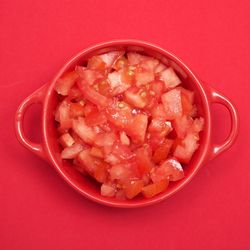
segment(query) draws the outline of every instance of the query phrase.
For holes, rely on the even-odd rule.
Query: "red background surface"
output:
[[[192,1],[161,0],[149,1],[98,1],[94,0],[76,1],[16,1],[1,0],[0,5],[0,124],[0,164],[1,168],[0,183],[0,249],[7,249],[237,249],[249,249],[250,198],[249,131],[250,122],[249,113],[250,87],[249,67],[250,61],[249,37],[250,23],[250,5],[248,0]],[[157,44],[181,57],[201,79],[234,101],[240,116],[240,130],[238,139],[233,147],[225,153],[204,166],[189,185],[173,197],[159,204],[149,207],[129,210],[106,207],[94,203],[82,197],[67,185],[47,163],[35,156],[19,145],[15,137],[13,127],[15,110],[23,99],[43,84],[49,81],[66,61],[77,52],[90,45],[103,41],[121,38],[132,38],[145,40]],[[222,141],[229,131],[228,114],[223,107],[215,105],[213,109],[214,141]],[[39,140],[39,112],[31,112],[26,120],[27,128],[34,140]]]

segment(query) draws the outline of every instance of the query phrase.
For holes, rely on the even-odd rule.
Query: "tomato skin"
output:
[[[162,180],[162,181],[144,186],[142,190],[142,194],[147,198],[151,198],[160,193],[166,190],[168,186],[169,181],[167,180]]]
[[[58,106],[55,115],[55,120],[59,122],[60,124],[60,128],[62,131],[71,128],[72,124],[71,116],[70,111],[70,103],[68,101],[64,100]]]
[[[131,199],[138,195],[141,191],[144,185],[144,182],[141,180],[134,180],[130,181],[124,185],[124,190],[125,194],[128,199]]]

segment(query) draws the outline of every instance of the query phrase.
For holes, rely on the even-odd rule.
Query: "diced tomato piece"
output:
[[[131,119],[132,121],[127,127],[125,130],[126,132],[131,138],[134,143],[143,143],[145,139],[145,137],[148,121],[148,116],[144,114],[136,114],[133,119]]]
[[[140,64],[139,66],[144,69],[148,71],[152,71],[154,72],[156,68],[159,63],[159,61],[157,59],[148,57],[148,59],[144,59]]]
[[[130,139],[129,138],[124,131],[121,131],[120,134],[120,141],[122,145],[126,145],[129,146],[130,144]]]
[[[85,83],[88,85],[93,85],[94,82],[98,79],[103,78],[103,73],[102,75],[99,71],[93,70],[88,69],[77,66],[75,70],[76,70],[76,71],[80,77],[84,82]]]
[[[82,93],[85,98],[89,101],[96,105],[103,107],[107,106],[108,102],[108,101],[107,97],[104,96],[99,93],[92,88],[88,86],[86,81],[84,80],[82,80],[77,82],[78,84],[78,86]]]
[[[157,135],[159,137],[164,137],[172,130],[172,126],[170,121],[165,121],[161,119],[152,119],[150,124],[148,128],[148,132],[152,134]]]
[[[101,187],[101,195],[103,196],[110,197],[114,197],[116,193],[116,189],[114,185],[113,184],[103,183]]]
[[[168,156],[171,148],[173,144],[173,140],[169,139],[166,139],[155,151],[152,159],[154,163],[158,164],[159,163],[164,160],[167,159]]]
[[[126,200],[126,198],[125,193],[123,189],[121,189],[117,191],[115,197],[116,199],[121,200]]]
[[[73,159],[83,150],[83,146],[80,144],[76,143],[72,145],[72,146],[64,148],[62,152],[61,153],[61,158],[64,159]]]
[[[96,147],[92,147],[90,151],[90,155],[94,157],[100,158],[104,158],[104,156],[103,152],[100,148]]]
[[[193,104],[194,102],[194,92],[187,89],[183,87],[178,86],[176,89],[180,90],[183,97],[184,95],[185,97],[189,103]]]
[[[103,183],[107,180],[108,176],[108,172],[107,171],[108,167],[109,167],[107,163],[102,162],[98,162],[100,163],[96,164],[96,167],[94,171],[93,176],[98,182]]]
[[[69,92],[69,91],[73,85],[74,85],[76,80],[79,76],[78,75],[75,71],[72,71],[67,73],[57,80],[56,84],[55,85],[55,89],[59,95],[67,96]]]
[[[119,58],[113,66],[113,67],[115,70],[119,70],[124,68],[128,66],[128,60],[123,56]]]
[[[100,112],[92,112],[88,114],[85,118],[86,122],[89,126],[94,126],[103,124],[107,122],[107,119],[105,113],[102,111],[98,111]]]
[[[135,78],[136,82],[136,86],[139,87],[143,85],[145,85],[153,81],[155,77],[153,71],[143,70],[145,69],[138,68],[136,71]]]
[[[201,117],[199,118],[194,119],[191,131],[195,132],[193,133],[198,133],[202,131],[204,127],[204,118]]]
[[[148,95],[146,91],[133,87],[129,89],[124,93],[125,100],[131,105],[137,108],[143,108],[147,105],[149,100],[148,99],[147,95]]]
[[[103,54],[99,55],[99,56],[106,65],[107,68],[111,68],[119,58],[123,56],[125,52],[123,51],[113,51]]]
[[[154,81],[150,83],[149,88],[149,92],[151,96],[155,96],[155,97],[159,98],[164,91],[165,85],[164,87],[164,82],[159,80],[158,81]]]
[[[128,54],[127,52],[128,63],[131,65],[136,65],[143,61],[144,60],[148,59],[147,58],[146,56],[133,52],[129,52]]]
[[[165,64],[161,63],[159,63],[155,69],[154,71],[155,73],[159,73],[166,69],[167,68]]]
[[[108,79],[106,78],[102,78],[98,79],[94,82],[93,87],[96,91],[97,91],[102,95],[107,96],[105,97],[110,97],[112,96],[110,83]]]
[[[151,158],[149,154],[148,149],[144,148],[139,148],[136,152],[136,160],[137,166],[139,171],[142,175],[150,172],[150,171],[154,166],[153,161],[152,163]]]
[[[117,139],[117,135],[113,132],[109,132],[111,133],[101,133],[97,135],[96,136],[94,143],[99,147],[101,147],[112,146]]]
[[[156,183],[167,179],[171,181],[177,181],[183,178],[184,178],[184,172],[181,165],[177,160],[173,158],[170,158],[165,161],[151,174],[151,178],[155,184]]]
[[[81,100],[82,103],[84,103],[82,96],[82,94],[78,87],[76,86],[74,86],[69,90],[68,95],[68,100],[70,101],[75,100],[79,101],[77,100]]]
[[[122,70],[118,71],[115,71],[111,73],[108,74],[108,79],[110,83],[111,92],[112,96],[115,96],[124,92],[131,86],[130,82],[126,81],[123,77],[124,71]]]
[[[132,110],[130,106],[126,103],[115,100],[106,108],[107,118],[112,124],[121,129],[126,128],[131,121],[133,116],[132,115]]]
[[[165,138],[163,137],[152,136],[151,134],[148,134],[148,138],[149,144],[153,151],[154,151],[164,142]]]
[[[71,135],[68,133],[64,133],[66,134],[61,135],[59,139],[59,141],[64,148],[67,147],[68,147],[72,146],[75,142]]]
[[[131,199],[138,195],[141,191],[144,185],[144,182],[141,180],[134,180],[130,181],[124,185],[124,190],[125,194],[128,199]]]
[[[72,122],[70,114],[70,103],[66,101],[62,101],[57,108],[55,115],[55,120],[59,122],[60,124],[60,129],[64,130],[67,129],[71,128],[72,124]]]
[[[73,131],[85,142],[89,144],[93,144],[95,142],[96,134],[94,130],[86,124],[85,119],[81,117],[80,116],[77,120],[73,120],[72,125]]]
[[[83,106],[80,102],[78,103],[70,103],[70,113],[71,117],[75,118],[81,116],[85,115],[84,114],[84,104]]]
[[[173,119],[177,117],[182,115],[182,107],[181,98],[181,94],[180,90],[179,90],[174,89],[162,95],[161,99],[164,106],[164,108],[168,117],[168,119]]]
[[[116,142],[113,146],[112,151],[112,155],[116,156],[118,158],[123,161],[126,161],[134,157],[134,154],[128,146],[117,143]]]
[[[151,110],[152,117],[158,119],[162,119],[166,120],[168,117],[168,115],[167,115],[163,105],[161,104],[157,104],[159,105],[154,106]]]
[[[117,164],[113,166],[112,166],[109,171],[110,176],[111,180],[119,180],[123,182],[124,182],[130,179],[131,175],[132,177],[132,172],[125,166],[127,165],[121,164]]]
[[[94,173],[96,169],[98,163],[99,165],[99,160],[96,158],[90,155],[90,149],[84,149],[86,150],[82,150],[78,156],[77,160],[78,160],[80,164],[82,164],[85,168],[86,171],[91,174],[95,174]]]
[[[167,89],[176,87],[177,86],[181,83],[181,81],[179,77],[177,75],[173,69],[173,68],[170,67],[166,69],[161,72],[160,73],[160,79],[163,80]]]
[[[186,136],[182,142],[182,144],[177,146],[174,152],[174,157],[175,157],[181,162],[187,164],[191,159],[194,153],[198,147],[199,146],[198,142],[199,138],[197,135],[191,133]]]
[[[193,123],[193,119],[191,117],[184,115],[185,116],[177,117],[175,118],[173,122],[173,126],[175,130],[178,137],[179,138],[183,139],[187,134],[188,132],[191,128]]]
[[[151,198],[160,193],[161,193],[167,189],[169,181],[168,180],[164,180],[162,181],[144,186],[142,190],[142,194],[147,198]]]
[[[96,70],[103,71],[105,70],[106,66],[105,62],[98,56],[95,56],[91,57],[88,61],[88,63],[87,68],[92,70]]]
[[[98,110],[96,106],[96,105],[93,104],[89,102],[87,102],[84,107],[84,115],[85,117],[89,115],[91,113],[97,113],[98,111]]]
[[[116,165],[121,162],[121,159],[116,156],[112,154],[107,154],[105,157],[105,162],[106,162],[112,165]]]

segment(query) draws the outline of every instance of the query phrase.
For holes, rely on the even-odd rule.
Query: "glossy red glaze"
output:
[[[139,207],[153,204],[161,201],[169,197],[184,187],[194,176],[202,165],[207,161],[215,157],[230,147],[236,138],[238,130],[238,122],[237,111],[228,99],[216,91],[201,83],[200,81],[186,65],[177,57],[171,53],[157,46],[146,42],[135,40],[118,40],[99,44],[91,47],[80,52],[67,63],[62,68],[49,85],[48,83],[26,98],[17,110],[15,123],[16,127],[16,135],[21,144],[22,144],[31,151],[41,157],[48,160],[68,183],[79,192],[86,197],[94,201],[107,205],[117,207]],[[152,198],[148,199],[142,197],[138,197],[132,200],[121,201],[114,198],[110,198],[101,196],[98,185],[91,179],[82,175],[72,168],[68,162],[63,162],[60,157],[60,150],[58,142],[54,118],[54,112],[57,102],[57,94],[54,90],[55,83],[62,74],[70,69],[72,69],[78,64],[87,61],[92,55],[104,53],[119,49],[124,49],[127,51],[133,51],[156,57],[164,63],[173,67],[185,81],[184,85],[195,92],[195,103],[197,103],[198,113],[205,118],[205,127],[201,134],[200,147],[195,153],[190,163],[185,168],[185,178],[177,182],[171,183],[165,192]],[[218,103],[224,105],[229,111],[231,118],[231,129],[229,135],[221,145],[214,144],[211,140],[211,103]],[[33,143],[25,137],[23,129],[23,120],[27,107],[38,102],[43,105],[42,122],[42,134],[43,140],[40,145]]]

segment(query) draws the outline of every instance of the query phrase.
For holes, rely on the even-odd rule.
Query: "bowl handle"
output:
[[[45,96],[45,92],[47,89],[47,85],[44,85],[29,96],[21,103],[16,112],[15,119],[15,129],[17,138],[21,144],[32,152],[41,157],[45,159],[46,159],[46,155],[44,150],[42,144],[34,143],[29,140],[25,135],[23,125],[24,116],[28,107],[32,105],[32,104],[39,103],[43,104],[44,96]]]
[[[225,106],[229,112],[230,113],[231,125],[230,132],[228,136],[225,141],[221,144],[212,144],[209,158],[212,159],[214,158],[221,153],[229,148],[234,142],[238,134],[239,122],[237,111],[229,99],[219,93],[215,90],[211,88],[210,91],[210,102],[213,103],[217,103]]]

